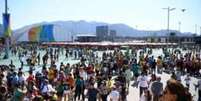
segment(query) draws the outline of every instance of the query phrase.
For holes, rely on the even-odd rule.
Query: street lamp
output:
[[[167,39],[168,38],[167,40],[169,43],[170,39],[170,34],[169,36],[170,32],[169,29],[170,17],[170,12],[176,9],[177,8],[173,8],[167,7],[169,8],[164,8],[162,9],[167,10],[167,17],[168,15],[167,20],[167,27],[168,35]],[[168,46],[168,45],[167,44],[167,46]]]
[[[181,21],[179,21],[178,25],[179,24],[178,32],[179,31],[180,33],[181,29]]]
[[[169,35],[169,29],[170,17],[170,12],[176,9],[177,8],[173,8],[167,7],[169,8],[162,8],[166,10],[167,10],[167,15],[168,13],[167,17],[168,15],[167,22],[167,30]]]

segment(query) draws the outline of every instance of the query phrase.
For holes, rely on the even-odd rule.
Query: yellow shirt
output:
[[[160,66],[162,65],[162,60],[161,59],[157,59],[157,65]]]
[[[111,89],[114,83],[114,80],[108,80],[106,83],[107,88]]]
[[[51,80],[55,79],[54,78],[54,70],[52,69],[50,69],[48,73],[48,78]]]

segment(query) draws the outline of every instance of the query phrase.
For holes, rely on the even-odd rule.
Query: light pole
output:
[[[7,0],[5,0],[5,14],[9,13],[7,11],[8,9],[7,4]]]
[[[166,10],[167,10],[167,17],[168,15],[167,22],[167,29],[169,33],[169,29],[170,17],[170,12],[176,9],[177,8],[173,8],[167,7],[169,8],[162,8]]]
[[[167,10],[167,33],[168,31],[167,42],[171,41],[170,40],[170,33],[169,29],[170,17],[170,12],[176,9],[177,8],[173,8],[167,7],[169,8],[164,8],[162,9]],[[167,45],[168,47],[168,44]]]
[[[178,25],[179,24],[178,32],[179,31],[180,33],[181,29],[181,21],[179,21]]]

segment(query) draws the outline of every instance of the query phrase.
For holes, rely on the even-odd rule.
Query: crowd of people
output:
[[[14,101],[86,101],[84,100],[93,101],[128,101],[127,96],[129,94],[133,95],[129,91],[129,87],[135,87],[139,89],[139,97],[140,101],[193,101],[193,96],[189,90],[192,85],[198,92],[198,97],[197,101],[201,101],[201,82],[200,75],[201,64],[200,55],[193,51],[182,53],[181,49],[175,49],[170,52],[169,50],[164,48],[162,53],[157,57],[153,56],[153,48],[127,48],[125,51],[119,48],[115,48],[110,50],[91,48],[72,48],[50,47],[41,47],[37,46],[23,47],[17,47],[11,48],[11,53],[15,58],[16,56],[21,64],[18,68],[11,59],[11,64],[7,63],[0,66],[0,101],[5,101],[9,100]],[[158,75],[163,73],[170,74],[171,76],[165,85],[161,81],[161,77]],[[65,60],[81,60],[75,64],[65,63],[60,61],[61,57],[65,57]],[[192,84],[191,78],[198,78],[198,84]],[[182,81],[181,76],[185,76],[185,85],[181,83]],[[25,68],[29,68],[29,71],[24,71]],[[36,71],[39,67],[41,71]]]

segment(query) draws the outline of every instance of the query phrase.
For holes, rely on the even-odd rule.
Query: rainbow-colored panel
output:
[[[30,41],[34,42],[39,41],[40,37],[39,37],[41,29],[41,26],[37,27],[35,27],[30,29],[28,33],[30,34],[28,36],[29,40]]]
[[[28,37],[29,41],[34,42],[46,42],[55,41],[53,34],[53,25],[41,25],[43,26],[39,26],[31,28],[28,33]]]

